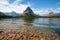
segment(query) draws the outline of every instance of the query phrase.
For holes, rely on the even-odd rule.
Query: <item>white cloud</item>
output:
[[[24,1],[22,0],[16,0],[11,4],[18,5],[18,2]]]
[[[9,0],[0,0],[0,1],[7,2]]]
[[[8,7],[9,9],[18,13],[22,13],[29,5],[23,5],[21,4],[20,6],[16,5],[11,5]]]
[[[42,15],[40,14],[44,11],[43,10],[36,8],[38,9],[32,8],[32,10],[33,10],[35,14],[40,15]]]
[[[53,8],[41,9],[36,8],[38,9],[34,8],[32,8],[35,14],[40,15],[42,15],[49,14],[49,12],[55,12],[57,11],[53,10]]]
[[[16,0],[15,3],[23,1],[24,0]]]
[[[7,5],[9,4],[7,0],[0,0],[0,6],[1,4],[4,5],[2,4]]]
[[[23,1],[21,0],[17,0],[12,4],[8,4],[10,3],[6,0],[0,0],[0,11],[5,12],[9,12],[14,11],[18,13],[22,13],[26,8],[27,7],[32,5],[22,4],[18,5],[17,2],[19,1]]]
[[[55,10],[53,10],[55,13],[60,12],[60,7],[56,8]]]

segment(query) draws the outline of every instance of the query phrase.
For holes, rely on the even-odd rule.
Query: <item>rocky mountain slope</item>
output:
[[[27,7],[25,11],[23,12],[22,16],[29,17],[35,17],[37,15],[35,14],[34,13],[30,7]]]

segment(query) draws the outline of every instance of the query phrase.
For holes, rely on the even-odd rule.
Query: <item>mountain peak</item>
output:
[[[31,8],[29,7],[27,7],[26,10],[31,10]]]
[[[27,7],[27,9],[30,9],[30,7]]]
[[[34,13],[30,7],[27,7],[25,11],[22,13]]]
[[[30,7],[27,7],[25,11],[24,11],[22,16],[29,17],[35,17],[37,15],[35,14],[34,13]]]

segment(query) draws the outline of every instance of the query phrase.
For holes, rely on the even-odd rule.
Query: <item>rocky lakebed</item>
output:
[[[58,31],[54,29],[50,28],[46,28],[34,27],[23,27],[20,29],[7,29],[3,28],[5,29],[1,28],[0,29],[0,40],[60,40],[60,39],[59,31],[60,33],[59,29]],[[57,34],[57,32],[58,32],[58,33]]]

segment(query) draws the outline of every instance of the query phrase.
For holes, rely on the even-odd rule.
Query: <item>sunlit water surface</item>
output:
[[[22,26],[29,26],[27,27],[31,26],[36,27],[40,27],[53,28],[60,28],[60,18],[33,18],[35,19],[31,18],[33,19],[29,19],[17,18],[7,18],[3,19],[0,19],[0,28],[7,28],[11,29],[9,28],[14,29],[19,29],[24,27]]]

